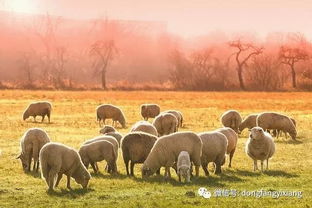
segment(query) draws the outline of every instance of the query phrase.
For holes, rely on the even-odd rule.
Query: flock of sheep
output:
[[[134,175],[134,164],[143,163],[142,169],[142,177],[146,177],[155,173],[160,175],[160,168],[165,166],[165,178],[171,178],[170,168],[174,168],[181,182],[181,178],[190,183],[193,167],[195,165],[195,175],[199,177],[199,169],[201,165],[207,177],[209,174],[207,167],[210,162],[215,163],[215,174],[221,173],[221,166],[225,164],[225,155],[229,154],[229,167],[231,167],[238,139],[238,134],[246,128],[250,129],[250,135],[246,143],[245,150],[247,154],[254,162],[254,170],[258,170],[257,161],[261,160],[261,171],[263,171],[263,162],[266,161],[266,166],[268,170],[268,161],[273,155],[275,151],[275,145],[270,132],[277,137],[281,132],[288,133],[295,141],[297,133],[295,120],[282,114],[266,112],[247,116],[243,121],[238,111],[232,110],[225,112],[221,117],[221,121],[224,127],[208,132],[201,133],[185,132],[177,132],[183,125],[183,116],[181,112],[174,110],[160,112],[160,107],[156,104],[141,104],[141,114],[145,121],[136,122],[132,127],[131,132],[123,136],[115,128],[119,123],[124,129],[126,125],[126,119],[121,109],[113,105],[105,104],[96,107],[96,116],[100,126],[103,121],[104,127],[100,129],[101,135],[86,141],[82,144],[78,151],[60,143],[51,142],[46,132],[39,128],[30,128],[23,136],[20,143],[21,151],[19,158],[25,171],[30,171],[33,159],[33,170],[38,171],[40,163],[41,175],[45,179],[50,191],[57,186],[63,175],[67,175],[67,186],[70,190],[70,177],[74,178],[76,182],[86,188],[91,177],[88,168],[90,164],[95,173],[99,171],[97,163],[104,160],[108,163],[104,169],[109,173],[117,173],[117,167],[118,149],[121,148],[127,175]],[[23,115],[24,121],[31,116],[36,120],[36,116],[42,116],[42,122],[46,115],[50,121],[52,106],[49,102],[42,102],[30,103]],[[105,125],[105,119],[112,119],[113,126]],[[147,122],[149,118],[154,118],[152,123]]]

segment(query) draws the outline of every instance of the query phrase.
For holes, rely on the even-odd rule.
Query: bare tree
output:
[[[33,61],[33,57],[32,56],[33,52],[23,52],[19,61],[20,65],[20,69],[22,70],[24,75],[26,78],[27,86],[29,87],[33,87],[34,75],[34,71],[36,67],[36,65]]]
[[[296,71],[295,66],[297,62],[308,60],[309,58],[309,54],[307,49],[306,48],[307,42],[305,38],[300,34],[295,34],[291,37],[295,40],[295,45],[289,45],[285,44],[280,47],[279,56],[281,63],[286,65],[290,67],[292,78],[292,83],[293,89],[297,87],[296,75]]]
[[[261,54],[263,52],[263,48],[254,46],[252,43],[244,43],[239,39],[229,43],[229,46],[238,50],[230,56],[235,55],[235,59],[237,64],[237,68],[236,69],[239,81],[240,87],[242,90],[246,90],[245,84],[244,83],[243,74],[244,68],[247,63],[248,60],[253,56]]]
[[[64,83],[63,81],[65,77],[65,68],[64,66],[66,62],[66,57],[65,59],[66,53],[66,49],[63,47],[57,47],[55,51],[55,57],[53,63],[54,61],[53,72],[52,71],[53,75],[54,86],[57,88],[65,88]]]

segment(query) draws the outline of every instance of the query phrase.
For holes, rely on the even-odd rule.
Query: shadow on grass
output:
[[[289,178],[299,177],[299,175],[285,172],[286,171],[276,170],[267,170],[262,173],[269,176],[275,176]]]
[[[303,142],[299,140],[287,139],[282,139],[278,138],[280,139],[275,139],[274,141],[275,143],[288,144],[293,144],[296,145],[304,143]]]
[[[124,174],[119,173],[111,174],[104,174],[100,172],[96,173],[92,172],[94,173],[91,173],[91,176],[94,178],[112,179],[124,179],[128,178],[128,176]]]
[[[90,192],[94,191],[94,189],[90,188],[84,189],[80,188],[72,189],[71,190],[62,188],[61,190],[60,188],[60,192],[53,190],[47,190],[47,194],[51,196],[62,197],[72,198],[76,198],[80,196],[82,196]]]
[[[229,173],[241,176],[247,176],[252,177],[261,176],[263,174],[268,176],[272,176],[283,177],[288,178],[299,177],[299,175],[285,172],[286,171],[276,170],[264,170],[263,172],[259,171],[253,172],[255,171],[238,170],[227,170]]]
[[[41,174],[40,171],[36,172],[35,171],[31,171],[29,172],[25,172],[26,174],[35,178],[41,178]]]

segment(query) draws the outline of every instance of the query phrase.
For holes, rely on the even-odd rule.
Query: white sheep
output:
[[[242,119],[238,111],[234,110],[229,110],[222,114],[221,119],[221,121],[224,127],[229,127],[233,129],[236,133],[239,133],[239,125],[241,124],[242,120]]]
[[[201,160],[201,164],[206,176],[209,176],[209,172],[207,168],[208,164],[212,161],[215,165],[215,172],[216,174],[220,174],[222,170],[221,171],[221,167],[225,162],[225,155],[227,150],[227,146],[228,144],[226,136],[224,134],[217,132],[206,132],[198,134],[201,139],[203,144]]]
[[[163,112],[164,113],[170,113],[172,114],[177,118],[178,122],[178,127],[182,127],[183,123],[183,116],[181,112],[180,111],[172,110],[168,110]]]
[[[40,151],[39,155],[41,167],[41,172],[42,178],[44,178],[50,190],[52,190],[57,187],[64,173],[67,177],[67,188],[71,190],[70,181],[70,177],[74,178],[76,182],[84,188],[86,188],[91,177],[89,173],[82,162],[80,157],[77,151],[69,147],[59,143],[53,143],[51,142],[44,145]]]
[[[189,153],[186,151],[181,151],[178,157],[177,166],[177,173],[179,178],[179,182],[181,182],[181,177],[183,177],[184,178],[186,182],[190,182],[191,168],[191,163]]]
[[[297,140],[296,139],[297,134],[296,127],[293,122],[289,117],[278,113],[270,112],[266,112],[259,114],[257,117],[257,126],[258,126],[265,130],[274,129],[289,133],[289,134],[293,140]]]
[[[125,117],[123,113],[119,107],[109,104],[105,104],[98,106],[96,110],[97,118],[98,123],[99,121],[99,126],[102,119],[105,126],[105,120],[108,119],[112,119],[113,121],[113,125],[117,126],[117,122],[118,122],[123,126],[121,127],[126,128],[126,122]]]
[[[132,126],[131,131],[131,132],[135,132],[139,131],[151,134],[157,136],[158,136],[158,134],[157,130],[154,125],[153,125],[146,121],[140,121],[136,123]]]
[[[38,172],[39,164],[39,154],[40,150],[46,143],[50,142],[50,139],[46,132],[42,129],[38,128],[29,128],[24,134],[21,139],[20,144],[21,148],[21,152],[17,158],[18,159],[20,159],[23,167],[24,171],[30,171],[32,159],[34,160],[33,169],[34,171]]]
[[[160,111],[160,107],[156,104],[142,104],[140,108],[141,110],[141,114],[144,120],[148,120],[150,118],[155,118],[158,114],[159,116]]]
[[[153,124],[157,130],[159,136],[167,135],[173,133],[177,131],[177,128],[178,122],[176,118],[173,114],[169,113],[164,113],[160,114],[154,119]]]
[[[45,101],[41,101],[39,102],[34,102],[28,105],[28,106],[24,112],[23,115],[23,120],[25,120],[31,116],[33,117],[35,122],[36,122],[36,117],[38,116],[42,116],[42,122],[43,122],[46,115],[48,118],[49,123],[50,123],[50,119],[52,108],[52,106],[50,102]]]
[[[178,159],[178,155],[179,155],[181,151],[188,151],[191,160],[195,166],[196,176],[200,175],[199,174],[199,169],[201,162],[201,157],[203,144],[200,138],[195,133],[189,132],[178,132],[173,134],[167,135],[162,137],[157,140],[148,156],[143,165],[142,170],[142,177],[149,176],[153,174],[162,167],[165,167],[165,177],[170,179],[171,175],[170,172],[170,168],[176,163]]]
[[[245,128],[252,129],[252,128],[257,126],[256,122],[258,114],[251,114],[249,115],[243,120],[239,126],[239,131],[242,132]]]
[[[258,160],[262,161],[261,162],[261,171],[263,171],[263,161],[266,160],[267,164],[266,170],[267,168],[268,170],[268,165],[269,157],[270,159],[273,155],[275,151],[275,145],[271,135],[263,130],[261,127],[255,127],[251,129],[250,135],[247,141],[245,146],[245,150],[248,156],[252,158],[254,162],[254,171],[258,170],[257,161]]]

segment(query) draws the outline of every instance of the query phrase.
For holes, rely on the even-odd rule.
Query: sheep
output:
[[[118,132],[108,132],[110,133],[106,133],[105,132],[104,137],[105,135],[114,137],[117,141],[120,148],[120,146],[121,140],[123,136]]]
[[[178,127],[182,127],[183,121],[183,116],[181,112],[179,111],[173,110],[170,110],[162,112],[165,113],[170,113],[172,114],[177,118],[178,122]]]
[[[239,125],[241,124],[242,120],[242,119],[238,111],[234,110],[229,110],[222,114],[221,119],[221,121],[224,127],[229,127],[233,129],[236,133],[239,133]]]
[[[108,119],[112,119],[113,121],[113,127],[115,122],[115,126],[117,126],[117,121],[121,124],[123,128],[126,128],[126,122],[125,117],[121,109],[116,106],[109,104],[105,104],[98,106],[96,110],[97,118],[98,123],[99,121],[99,126],[102,119],[105,126],[105,120]]]
[[[228,144],[226,136],[224,134],[217,132],[204,132],[197,135],[201,138],[203,145],[202,149],[201,164],[206,176],[209,176],[209,172],[207,169],[209,162],[214,162],[215,166],[215,172],[216,174],[220,174],[222,172],[221,167],[225,162],[225,155],[227,150],[227,146]]]
[[[96,164],[94,163],[104,160],[106,161],[109,167],[111,167],[112,173],[114,173],[117,169],[116,167],[117,153],[112,143],[104,140],[105,141],[98,141],[87,144],[82,145],[78,151],[82,161],[86,168],[88,169],[90,163],[95,173],[99,172],[98,171],[98,167],[94,165]]]
[[[256,121],[258,114],[251,114],[247,116],[242,122],[239,126],[239,131],[242,132],[245,128],[252,129],[252,128],[257,126]]]
[[[118,150],[119,144],[115,137],[107,135],[101,135],[86,141],[81,145],[84,145],[91,144],[91,143],[99,141],[107,141],[113,144],[116,155],[116,161],[118,157]],[[107,166],[104,168],[108,171],[106,172],[117,172],[116,165],[115,167],[111,167],[108,163]],[[95,161],[95,166],[98,170],[98,166],[96,162]]]
[[[270,112],[266,112],[259,114],[257,117],[257,126],[258,126],[265,130],[270,129],[274,129],[283,131],[289,133],[289,134],[293,140],[296,140],[296,137],[297,133],[296,128],[293,122],[289,117],[278,113]]]
[[[189,153],[185,151],[181,151],[178,157],[177,166],[177,173],[179,178],[179,182],[181,182],[181,177],[185,177],[184,178],[186,182],[190,182],[191,168],[191,163]]]
[[[265,159],[267,163],[266,168],[267,169],[268,169],[268,165],[269,157],[270,159],[273,155],[275,151],[275,145],[271,135],[263,130],[261,127],[255,127],[251,129],[250,135],[246,143],[245,147],[245,151],[247,155],[253,159],[254,163],[254,171],[258,170],[257,161],[258,160],[262,161],[261,162],[261,171],[263,171],[263,162]]]
[[[41,101],[39,102],[34,102],[28,105],[28,106],[26,109],[23,114],[23,119],[24,121],[30,117],[31,115],[34,119],[34,122],[36,122],[36,117],[38,116],[42,116],[42,121],[40,122],[43,122],[46,115],[48,117],[48,121],[50,124],[50,119],[52,108],[52,106],[50,102],[45,101]]]
[[[167,135],[173,133],[177,131],[177,126],[178,122],[176,118],[173,114],[169,113],[163,113],[159,115],[154,119],[153,124],[157,130],[159,136]]]
[[[164,136],[158,139],[154,145],[152,149],[144,163],[142,169],[142,177],[146,177],[152,175],[156,171],[163,166],[165,167],[165,178],[170,178],[171,177],[170,173],[170,169],[178,159],[178,155],[179,155],[181,151],[186,151],[189,153],[191,162],[195,165],[196,176],[200,175],[199,174],[199,169],[201,162],[201,156],[203,144],[200,138],[195,133],[191,132],[178,132],[173,134]]]
[[[30,171],[31,169],[31,165],[32,159],[34,160],[33,169],[34,171],[38,172],[39,164],[39,152],[42,147],[47,143],[50,142],[50,139],[46,132],[42,129],[38,128],[29,128],[24,134],[21,139],[20,144],[21,148],[21,152],[17,158],[18,159],[20,159],[23,167],[24,172],[25,171]]]
[[[141,108],[141,114],[144,120],[148,120],[150,118],[154,118],[159,115],[160,111],[160,107],[156,104],[142,104],[140,108]]]
[[[122,148],[123,159],[125,164],[127,175],[132,175],[133,177],[134,175],[134,165],[137,163],[143,163],[146,159],[152,148],[157,139],[157,137],[153,135],[147,133],[141,132],[133,132],[128,134],[122,139],[121,150]],[[130,174],[129,173],[129,160],[130,162]]]
[[[132,126],[131,132],[140,131],[151,134],[157,136],[158,136],[158,134],[157,130],[154,125],[153,125],[146,121],[140,121],[136,123]]]
[[[99,132],[100,134],[104,134],[112,132],[116,132],[116,129],[113,127],[109,125],[106,125],[102,128],[101,128]]]
[[[55,186],[57,187],[64,173],[67,177],[67,188],[71,190],[70,181],[70,177],[74,178],[77,183],[81,185],[85,190],[91,177],[90,173],[87,170],[82,162],[80,157],[77,151],[69,147],[59,143],[50,142],[44,145],[40,151],[39,158],[41,166],[41,174],[42,178],[46,180],[49,190],[53,190]]]
[[[238,137],[235,131],[232,129],[228,127],[223,127],[225,128],[220,128],[216,130],[216,131],[221,133],[225,135],[227,139],[227,144],[228,142],[226,154],[230,155],[229,156],[229,162],[228,167],[231,167],[232,161],[233,156],[235,152],[238,139]]]
[[[280,130],[275,130],[277,129],[273,130],[273,136],[275,136],[277,138],[280,136],[282,131]],[[290,119],[293,123],[296,128],[296,122],[293,118],[289,117]],[[287,132],[283,131],[285,135],[285,136],[287,140]]]

